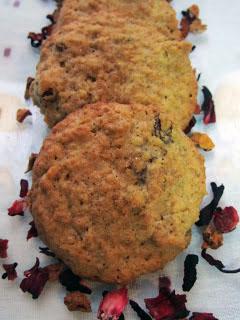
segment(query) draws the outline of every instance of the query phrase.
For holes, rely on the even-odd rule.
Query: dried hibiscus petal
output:
[[[202,91],[204,96],[204,100],[202,105],[201,108],[203,111],[204,115],[203,122],[206,124],[213,123],[217,122],[216,121],[215,107],[211,92],[209,90],[206,86],[203,86]]]
[[[194,284],[197,278],[197,272],[196,267],[199,261],[199,260],[198,256],[193,254],[188,254],[184,262],[184,276],[183,283],[182,287],[183,291],[190,291]]]
[[[132,308],[136,313],[140,319],[141,320],[152,320],[151,316],[140,307],[135,301],[131,300],[129,300],[129,302]]]
[[[87,312],[91,312],[91,304],[88,298],[83,294],[81,292],[75,291],[76,292],[71,292],[66,295],[64,299],[64,303],[67,307],[69,311],[78,311]]]
[[[184,133],[187,134],[188,134],[195,125],[196,123],[196,118],[193,116],[188,125],[184,130]]]
[[[212,313],[197,313],[195,311],[189,319],[190,320],[219,320],[215,317],[214,317]]]
[[[40,251],[40,253],[42,253],[48,256],[55,257],[55,254],[54,253],[50,251],[48,247],[39,247]]]
[[[6,239],[0,239],[0,258],[7,258],[8,254],[7,256],[8,243],[8,240]]]
[[[27,201],[24,199],[20,199],[22,200],[15,200],[10,208],[8,208],[8,215],[10,216],[14,216],[18,215],[23,216],[24,214],[25,209],[26,211],[27,205]]]
[[[28,232],[27,236],[27,240],[31,239],[33,237],[37,237],[38,235],[37,229],[36,229],[34,221],[31,221],[29,224],[31,227]]]
[[[36,153],[31,153],[31,154],[29,158],[28,165],[27,169],[25,173],[26,173],[32,170],[34,164],[36,159],[37,159],[38,154]]]
[[[22,198],[26,197],[28,192],[28,181],[24,179],[21,179],[20,182],[20,195],[18,195]]]
[[[6,279],[7,278],[12,281],[16,279],[17,277],[16,266],[17,268],[18,263],[15,263],[11,264],[3,264],[3,267],[6,272],[2,275],[2,279]]]
[[[206,249],[203,249],[201,253],[201,255],[210,265],[215,267],[220,271],[224,273],[238,273],[240,272],[240,268],[232,270],[227,270],[224,265],[221,261],[216,259],[206,252]]]
[[[36,262],[34,266],[29,270],[25,271],[24,274],[25,278],[21,281],[20,287],[23,292],[29,292],[32,296],[33,299],[37,299],[41,293],[45,285],[49,278],[48,274],[44,268],[39,267],[39,260],[40,259],[36,258]]]
[[[103,298],[99,306],[98,313],[98,319],[106,320],[115,319],[113,320],[118,320],[120,316],[125,308],[128,302],[128,292],[127,288],[120,288],[122,289],[115,290],[111,292],[108,292]]]
[[[214,212],[213,217],[213,223],[217,230],[222,233],[226,233],[230,232],[235,229],[239,221],[239,216],[237,211],[234,207],[230,206],[231,207],[226,207],[223,209],[219,208]]]
[[[222,196],[224,191],[224,187],[225,186],[221,185],[218,187],[215,182],[212,182],[211,185],[212,190],[213,194],[213,199],[207,206],[202,209],[201,208],[199,219],[196,223],[196,225],[200,227],[201,226],[208,225],[212,219],[214,212],[215,211]]]
[[[212,222],[205,228],[205,229],[203,232],[203,239],[204,241],[202,245],[202,249],[208,249],[206,248],[217,249],[223,245],[223,234],[216,229]]]
[[[65,286],[67,290],[71,292],[74,291],[79,291],[83,293],[90,294],[92,293],[92,291],[89,287],[82,283],[81,282],[81,278],[74,274],[70,269],[66,269],[60,274],[59,279],[60,283],[64,286]]]
[[[170,281],[166,277],[160,278],[159,285],[159,293],[158,297],[145,299],[146,306],[149,311],[151,316],[156,320],[172,319],[180,319],[188,316],[189,312],[186,308],[185,303],[186,305],[186,295],[176,295],[174,290],[171,292],[170,285]]]
[[[209,151],[213,149],[215,146],[213,142],[209,136],[207,134],[198,132],[193,132],[195,133],[191,134],[190,138],[195,144],[195,145],[199,147],[205,151]]]
[[[32,114],[30,110],[25,108],[21,108],[23,109],[18,109],[17,112],[16,118],[19,123],[22,123],[25,119],[27,116],[31,116]]]
[[[30,97],[30,87],[32,83],[34,80],[34,78],[30,77],[28,77],[27,80],[25,91],[24,97],[27,101]]]
[[[35,48],[36,48],[40,47],[42,43],[45,38],[45,35],[41,33],[29,32],[27,38],[31,40],[31,46]]]

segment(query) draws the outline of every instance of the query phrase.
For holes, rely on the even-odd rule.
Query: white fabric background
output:
[[[38,60],[38,53],[31,48],[26,36],[29,31],[37,31],[48,22],[44,16],[53,10],[54,5],[52,0],[22,0],[19,8],[13,7],[14,0],[0,0],[0,108],[3,100],[1,94],[7,94],[20,98],[20,103],[13,97],[8,101],[8,110],[4,109],[0,118],[0,237],[9,239],[9,257],[3,263],[18,262],[18,275],[22,278],[22,272],[32,266],[36,256],[39,256],[43,265],[52,260],[38,253],[39,240],[33,239],[26,242],[26,234],[29,227],[27,222],[31,221],[30,215],[11,218],[7,216],[7,208],[18,195],[20,178],[23,178],[29,153],[38,151],[47,129],[35,107],[31,107],[34,116],[21,126],[16,124],[14,118],[16,108],[27,105],[23,98],[26,77],[34,74],[35,66]],[[239,41],[240,19],[240,0],[195,0],[201,9],[201,17],[208,26],[208,31],[200,35],[188,37],[197,47],[191,55],[192,63],[202,75],[200,84],[208,86],[214,94],[217,112],[217,124],[206,126],[200,124],[194,129],[206,132],[212,137],[216,144],[216,149],[206,155],[207,183],[213,181],[224,184],[226,188],[221,205],[232,205],[240,210],[239,200],[240,194],[239,184],[240,150],[239,138],[240,128],[240,45]],[[48,284],[38,300],[32,300],[30,295],[20,292],[19,280],[12,282],[0,280],[0,320],[46,320],[95,319],[101,292],[108,287],[95,283],[92,298],[94,312],[88,315],[79,312],[69,313],[63,303],[65,291],[59,284]],[[213,312],[215,316],[222,320],[240,320],[240,274],[230,275],[222,274],[201,259],[198,268],[198,279],[194,287],[188,295],[188,308],[193,311]],[[200,253],[201,236],[194,226],[191,246],[174,261],[168,265],[162,273],[170,276],[177,292],[181,293],[184,260],[187,253]],[[240,267],[240,228],[225,237],[225,245],[212,254],[224,261],[230,267]],[[159,273],[143,277],[130,287],[129,295],[143,305],[143,298],[157,295],[157,280]],[[179,12],[194,2],[188,0],[174,0],[173,5]],[[11,58],[3,57],[4,47],[12,47]],[[127,319],[138,319],[129,307],[125,313]]]

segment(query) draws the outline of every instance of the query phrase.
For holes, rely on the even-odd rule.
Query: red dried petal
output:
[[[0,239],[0,258],[7,258],[8,241],[7,239],[6,239]]]
[[[203,122],[206,124],[213,123],[217,122],[216,121],[215,107],[211,92],[209,90],[206,86],[203,86],[202,91],[204,96],[204,100],[201,108],[202,108],[204,115]]]
[[[182,37],[185,38],[186,38],[190,31],[190,24],[191,24],[187,18],[183,17],[180,22],[180,30],[182,34]]]
[[[3,55],[5,56],[3,57],[9,57],[11,54],[11,48],[5,48],[4,51]]]
[[[189,320],[218,320],[218,319],[214,317],[212,313],[193,313]]]
[[[190,291],[194,284],[197,278],[197,272],[196,267],[199,261],[198,255],[190,254],[188,255],[187,255],[185,260],[184,263],[184,276],[183,283],[182,287],[183,291]]]
[[[8,215],[10,216],[14,216],[18,215],[23,216],[24,214],[25,209],[26,211],[27,205],[27,201],[24,199],[20,199],[22,200],[15,200],[10,208],[8,208]]]
[[[2,279],[6,279],[7,278],[12,281],[16,279],[17,277],[16,266],[17,268],[18,263],[15,263],[11,264],[3,264],[3,267],[6,272],[2,275]]]
[[[32,115],[32,114],[30,110],[25,108],[21,108],[23,109],[18,109],[17,112],[16,118],[19,123],[22,123],[25,119],[27,117]]]
[[[127,288],[122,288],[108,293],[104,296],[100,304],[98,311],[98,319],[105,320],[109,320],[111,319],[118,320],[121,314],[125,308],[128,302],[128,292]]]
[[[33,237],[37,237],[38,235],[37,229],[36,229],[34,221],[31,221],[29,224],[31,227],[29,231],[28,230],[27,239],[28,240]]]
[[[27,79],[25,91],[24,97],[27,101],[30,97],[30,87],[31,85],[34,80],[34,78],[30,77],[27,78]]]
[[[235,229],[239,221],[239,216],[237,211],[234,207],[230,206],[231,207],[225,207],[224,209],[218,208],[214,213],[213,218],[213,222],[217,230],[221,232],[222,233],[226,233],[230,232]]]
[[[23,292],[29,292],[32,296],[33,300],[34,299],[38,298],[42,291],[45,285],[49,278],[48,272],[44,269],[39,267],[39,260],[40,259],[36,258],[36,262],[34,266],[30,269],[24,272],[24,274],[25,278],[21,281],[20,287]]]
[[[20,182],[20,192],[19,196],[22,198],[26,197],[28,192],[28,181],[24,179],[21,179]]]
[[[195,117],[193,116],[186,128],[184,129],[184,133],[187,134],[188,134],[195,125],[196,123],[197,122]]]

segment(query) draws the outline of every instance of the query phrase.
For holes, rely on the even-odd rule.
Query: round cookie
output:
[[[159,113],[159,108],[140,105],[127,105],[98,103],[86,106],[69,115],[55,126],[45,141],[33,168],[33,183],[30,195],[31,210],[40,235],[49,247],[61,259],[79,276],[111,283],[127,283],[141,275],[162,268],[188,245],[191,237],[191,227],[198,217],[200,203],[205,193],[205,174],[203,158],[198,152],[189,138],[174,126],[164,113]]]

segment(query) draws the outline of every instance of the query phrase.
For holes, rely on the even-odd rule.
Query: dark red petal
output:
[[[8,240],[6,239],[0,239],[0,258],[7,258],[8,254],[7,256],[8,243]]]
[[[27,170],[24,172],[26,173],[32,170],[34,164],[36,159],[37,159],[38,154],[36,153],[31,153],[31,154],[29,158]]]
[[[190,291],[194,284],[197,278],[197,274],[196,265],[198,264],[199,260],[198,256],[193,254],[189,254],[188,256],[187,254],[184,264],[184,276],[183,283],[182,287],[183,291]]]
[[[212,219],[214,212],[215,211],[222,196],[224,191],[224,187],[225,186],[221,185],[218,187],[215,182],[212,182],[211,185],[212,190],[213,194],[213,199],[207,206],[202,209],[201,208],[199,219],[196,223],[196,225],[200,227],[201,226],[208,225]]]
[[[137,314],[140,319],[141,320],[152,320],[151,316],[140,307],[135,301],[131,300],[129,300],[129,302],[132,308]]]
[[[44,254],[48,256],[55,257],[55,254],[54,253],[50,251],[48,247],[39,247],[40,251],[40,253]]]
[[[206,249],[203,249],[201,254],[204,259],[212,266],[216,267],[217,269],[223,273],[238,273],[240,272],[240,268],[236,269],[230,270],[225,269],[225,265],[219,260],[218,260],[213,257],[208,253],[207,254]]]
[[[3,57],[9,57],[11,54],[11,48],[5,48],[4,51],[3,55],[5,56]]]
[[[37,229],[36,229],[34,221],[31,221],[29,224],[31,227],[29,231],[28,230],[27,239],[28,240],[33,237],[37,237],[38,235]]]
[[[221,232],[221,233],[225,233],[230,232],[235,229],[239,221],[239,216],[237,211],[234,207],[230,206],[231,207],[226,207],[223,209],[220,208],[215,211],[213,217],[213,222],[217,230]]]
[[[36,48],[40,47],[42,43],[45,38],[44,34],[40,33],[29,32],[28,36],[27,38],[31,40],[31,46],[35,48]]]
[[[15,200],[10,208],[8,208],[8,215],[10,216],[14,216],[18,215],[23,216],[24,214],[24,212],[27,207],[27,203],[25,199],[20,199],[22,200]]]
[[[184,130],[185,135],[186,134],[190,133],[191,129],[195,126],[196,122],[196,118],[193,116],[188,125]]]
[[[24,179],[21,179],[20,182],[20,189],[21,187],[20,191],[20,195],[18,195],[22,198],[26,197],[28,192],[28,181]]]
[[[30,77],[27,78],[27,79],[25,91],[24,97],[27,101],[30,97],[30,88],[31,84],[34,80],[34,78]]]
[[[125,308],[128,302],[128,292],[127,288],[123,288],[110,292],[108,292],[103,298],[100,304],[98,311],[98,319],[106,320],[115,319],[113,320],[118,320],[120,316]]]
[[[209,90],[206,86],[203,86],[202,91],[204,96],[204,100],[202,105],[202,109],[204,114],[204,116],[203,120],[205,124],[213,123],[217,122],[216,121],[215,107],[211,92]]]
[[[195,313],[195,311],[189,319],[190,320],[218,320],[218,319],[214,317],[212,313]]]
[[[48,272],[44,269],[43,268],[39,268],[39,260],[40,259],[36,258],[36,262],[34,266],[30,269],[24,272],[25,277],[22,281],[20,285],[21,290],[24,292],[29,292],[32,296],[33,300],[34,299],[38,298],[42,291],[45,285],[49,278]]]
[[[82,283],[81,282],[82,279],[73,273],[70,269],[67,269],[60,273],[59,280],[62,285],[66,287],[67,290],[71,292],[75,291],[79,291],[83,293],[90,294],[92,293],[92,290],[87,286]]]
[[[11,264],[3,264],[3,267],[6,272],[2,275],[2,279],[6,279],[7,278],[12,281],[16,279],[17,277],[16,266],[17,268],[18,263],[15,263]]]

